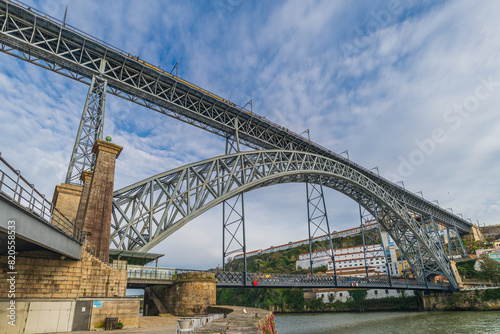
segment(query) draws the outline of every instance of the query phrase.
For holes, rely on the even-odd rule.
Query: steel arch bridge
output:
[[[111,245],[124,250],[147,251],[193,219],[213,207],[239,194],[259,188],[283,183],[298,182],[318,183],[347,195],[373,214],[378,216],[381,226],[389,233],[406,257],[414,273],[420,281],[430,275],[444,274],[456,289],[457,285],[445,254],[435,243],[404,202],[397,200],[381,185],[347,165],[329,158],[304,152],[272,150],[245,152],[222,156],[191,164],[151,177],[114,193]]]
[[[68,171],[70,181],[78,180],[82,169],[91,168],[88,155],[92,146],[86,138],[98,139],[102,137],[101,124],[104,113],[102,100],[107,92],[223,137],[232,139],[253,149],[276,149],[302,151],[324,156],[338,161],[377,183],[398,200],[416,212],[429,213],[445,226],[455,228],[462,234],[469,233],[472,225],[470,222],[370,171],[320,145],[233,103],[147,63],[78,29],[23,4],[0,0],[0,51],[20,59],[90,86],[86,105],[93,101],[93,107],[87,105],[81,120],[88,119],[82,128],[82,137],[76,140],[72,160],[79,162],[79,167]],[[77,154],[76,149],[81,146]]]
[[[418,278],[422,279],[432,274],[442,273],[454,281],[442,247],[431,239],[423,221],[435,222],[464,234],[470,231],[472,224],[452,213],[383,178],[322,146],[231,102],[159,68],[89,35],[67,24],[23,4],[0,0],[0,51],[90,86],[65,183],[77,182],[82,171],[89,169],[93,162],[93,157],[90,149],[94,140],[102,138],[102,129],[106,92],[110,93],[223,137],[237,145],[242,144],[256,150],[277,150],[242,153],[210,159],[155,176],[116,192],[115,197],[111,245],[121,249],[146,251],[193,218],[217,204],[256,188],[285,182],[304,182],[332,188],[350,196],[368,211],[377,216],[381,224],[406,253],[406,257]],[[308,198],[308,205],[318,197]]]

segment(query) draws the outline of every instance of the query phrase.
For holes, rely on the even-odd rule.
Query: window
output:
[[[376,295],[378,295],[378,290],[375,290],[374,293]]]
[[[339,296],[342,297],[344,295],[341,293],[339,293]]]
[[[388,294],[389,294],[389,292],[386,288],[385,293]]]

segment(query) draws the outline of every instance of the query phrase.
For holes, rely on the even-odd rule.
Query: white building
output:
[[[338,288],[334,289],[318,289],[316,293],[316,299],[322,299],[324,303],[334,302],[338,301],[342,302],[346,302],[352,300],[349,292],[357,289],[343,288]],[[366,292],[366,299],[378,299],[390,297],[396,297],[398,298],[403,296],[403,294],[406,296],[411,296],[415,295],[414,290],[387,289],[367,289]]]
[[[357,276],[366,274],[367,268],[369,275],[387,275],[387,269],[383,246],[379,244],[376,245],[366,245],[366,253],[363,246],[352,247],[336,249],[334,251],[335,266],[336,274],[340,276]],[[327,274],[333,275],[334,269],[333,261],[331,259],[331,250],[319,251],[313,254],[313,267],[317,267],[323,265],[327,265]],[[299,259],[296,263],[296,268],[310,268],[309,253],[299,255]]]

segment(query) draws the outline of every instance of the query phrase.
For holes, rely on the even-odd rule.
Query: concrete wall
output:
[[[95,300],[100,307],[92,307],[88,315],[90,318],[90,330],[103,329],[106,317],[117,317],[123,324],[125,328],[138,328],[140,305],[140,300],[135,298],[119,298],[89,299],[76,299],[46,300],[42,299],[34,300],[17,300],[15,304],[15,326],[9,325],[9,312],[10,300],[0,300],[0,315],[1,319],[7,319],[8,321],[0,320],[0,333],[13,334],[19,334],[65,332],[72,331],[75,310],[76,301],[89,301],[91,306]]]
[[[103,299],[100,307],[93,307],[90,324],[90,330],[102,329],[105,325],[106,318],[111,317],[117,317],[123,324],[124,328],[137,328],[139,323],[140,301],[139,299]]]
[[[76,298],[89,296],[96,297],[124,297],[126,292],[127,278],[127,270],[113,269],[83,250],[82,255],[82,261],[64,260],[53,258],[40,258],[42,252],[37,253],[30,257],[16,255],[16,298]],[[9,285],[7,271],[7,257],[1,257],[0,262],[0,298],[8,298]]]

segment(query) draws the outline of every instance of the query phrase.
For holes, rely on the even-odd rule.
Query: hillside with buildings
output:
[[[365,230],[365,241],[360,227],[332,233],[333,255],[330,249],[325,249],[312,253],[313,261],[309,252],[309,240],[304,240],[252,251],[247,253],[247,272],[295,274],[311,274],[311,261],[315,275],[332,275],[352,277],[386,277],[389,272],[391,277],[412,279],[413,276],[407,262],[402,257],[397,246],[386,232],[377,230],[374,226]],[[222,288],[217,290],[217,302],[222,305],[238,305],[271,309],[281,312],[324,311],[392,310],[418,310],[423,308],[421,296],[412,290],[370,289],[344,288],[320,289],[234,289]],[[491,285],[500,280],[499,262],[500,241],[495,242],[464,240],[464,245],[471,259],[458,260],[457,267],[465,285],[469,288],[482,287],[485,283]],[[226,271],[243,271],[243,254],[239,254],[226,264]],[[443,242],[447,242],[446,235],[440,234]],[[371,232],[371,238],[366,237]],[[371,244],[366,243],[369,238]],[[447,245],[444,250],[448,252]]]

